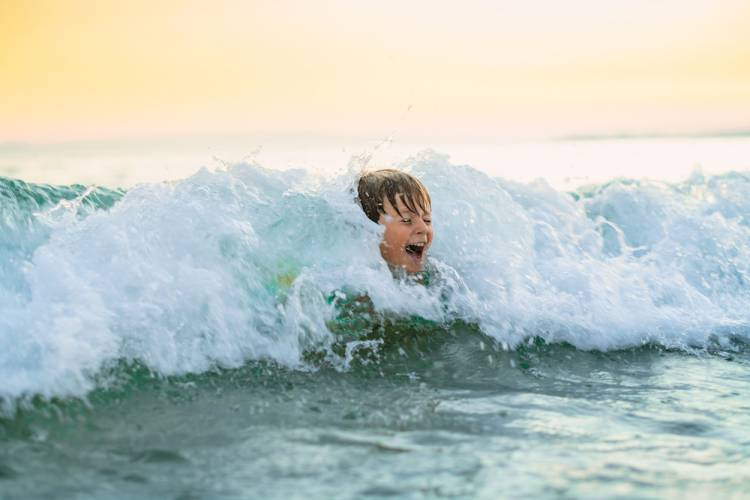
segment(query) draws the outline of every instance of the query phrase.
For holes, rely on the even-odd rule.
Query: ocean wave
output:
[[[447,325],[456,320],[476,325],[487,337],[510,350],[533,336],[550,343],[565,342],[584,350],[613,350],[655,343],[670,348],[693,348],[749,337],[750,305],[750,175],[741,172],[712,177],[696,175],[680,185],[624,179],[570,193],[556,191],[542,181],[524,185],[491,177],[468,166],[454,165],[443,155],[427,151],[400,166],[421,178],[432,194],[435,241],[430,255],[444,278],[440,286],[427,288],[394,279],[377,252],[381,229],[365,217],[350,194],[359,167],[325,179],[303,170],[271,171],[250,163],[214,172],[203,170],[180,182],[141,185],[125,191],[79,186],[53,187],[0,179],[0,398],[11,403],[20,398],[82,396],[97,386],[97,375],[116,363],[135,362],[162,376],[200,373],[215,367],[234,368],[253,360],[269,360],[289,368],[305,367],[305,352],[330,350],[338,338],[329,328],[337,313],[329,298],[336,293],[368,294],[378,313]]]

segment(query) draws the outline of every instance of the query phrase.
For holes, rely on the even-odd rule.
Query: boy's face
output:
[[[401,214],[396,211],[389,201],[385,198],[383,206],[385,213],[380,216],[379,223],[385,226],[385,231],[380,245],[381,255],[387,263],[396,268],[402,268],[408,273],[416,273],[422,270],[428,250],[433,238],[430,206],[423,212],[418,206],[419,213],[414,213],[407,208],[399,196],[396,197],[397,207]]]

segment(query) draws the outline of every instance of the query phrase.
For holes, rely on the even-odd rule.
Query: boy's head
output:
[[[433,235],[431,220],[431,200],[426,188],[418,179],[404,172],[392,169],[385,169],[364,173],[358,181],[358,200],[367,217],[373,221],[386,226],[380,248],[382,256],[391,267],[403,269],[408,273],[415,273],[422,270]]]

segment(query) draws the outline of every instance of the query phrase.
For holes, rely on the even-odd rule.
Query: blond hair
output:
[[[399,195],[404,205],[411,211],[417,213],[417,206],[423,211],[427,211],[431,205],[431,199],[425,186],[415,177],[407,173],[394,169],[382,169],[363,173],[359,179],[357,189],[357,200],[368,218],[376,223],[380,220],[380,215],[385,213],[383,202],[387,199],[399,215],[403,215],[398,211],[397,199]]]

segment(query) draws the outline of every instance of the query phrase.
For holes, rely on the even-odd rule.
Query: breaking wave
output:
[[[491,177],[468,166],[452,165],[446,156],[427,151],[400,166],[421,178],[432,194],[435,240],[430,254],[443,279],[438,286],[427,288],[394,278],[378,254],[379,228],[364,216],[350,194],[358,168],[324,179],[304,170],[274,171],[249,163],[214,172],[204,170],[176,183],[145,184],[125,191],[79,186],[53,187],[0,178],[0,397],[5,403],[32,396],[52,397],[83,396],[95,387],[100,371],[119,362],[135,362],[162,376],[236,367],[263,358],[293,368],[305,366],[304,352],[330,349],[337,337],[330,329],[337,310],[328,298],[338,293],[368,294],[377,312],[447,325],[456,320],[471,323],[500,345],[511,349],[533,336],[548,342],[567,342],[582,350],[613,350],[655,343],[671,348],[700,348],[748,338],[750,318],[750,174],[734,173],[712,177],[696,175],[679,185],[623,179],[569,193],[556,191],[542,181],[526,185]]]

